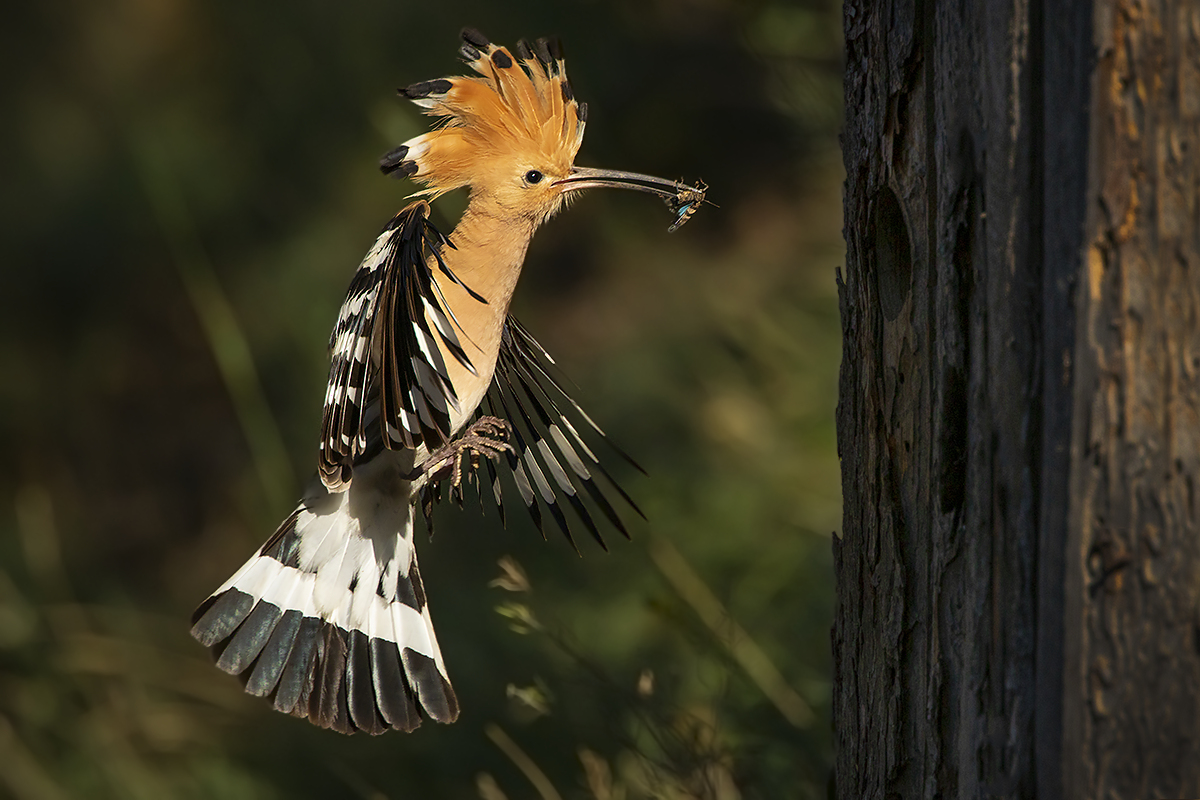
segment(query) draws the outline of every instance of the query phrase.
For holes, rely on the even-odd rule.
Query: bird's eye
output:
[[[525,182],[529,184],[536,184],[542,181],[543,177],[543,173],[537,170],[529,170],[524,177]]]

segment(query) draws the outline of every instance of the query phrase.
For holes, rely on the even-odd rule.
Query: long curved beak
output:
[[[676,215],[675,222],[668,228],[668,232],[674,232],[691,218],[701,205],[707,202],[704,197],[708,187],[702,180],[693,187],[678,181],[670,181],[657,177],[632,172],[581,167],[573,167],[569,176],[552,184],[554,186],[561,186],[564,193],[591,188],[616,188],[640,191],[656,195],[663,199],[671,213]]]
[[[679,182],[632,172],[581,167],[573,167],[570,176],[556,182],[552,185],[563,187],[564,192],[576,191],[593,188],[614,188],[634,190],[654,194],[665,199],[675,200],[682,189],[691,189]]]

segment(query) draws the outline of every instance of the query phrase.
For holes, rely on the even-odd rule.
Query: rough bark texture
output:
[[[1076,581],[1069,586],[1067,626],[1080,651],[1066,676],[1068,707],[1077,710],[1079,770],[1064,770],[1070,795],[1099,797],[1200,797],[1200,527],[1197,492],[1200,481],[1200,2],[1151,2],[1100,9],[1096,16],[1098,55],[1094,99],[1092,180],[1078,329],[1075,438],[1068,559]]]
[[[845,344],[838,419],[845,505],[844,537],[835,547],[839,599],[833,635],[839,797],[1200,797],[1200,538],[1197,518],[1200,442],[1200,2],[866,2],[846,1],[846,270],[840,291]]]

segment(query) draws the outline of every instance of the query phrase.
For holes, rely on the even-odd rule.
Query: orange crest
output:
[[[460,55],[481,77],[455,77],[417,83],[399,91],[429,113],[444,120],[444,124],[401,145],[380,159],[381,170],[396,177],[411,177],[429,187],[420,194],[434,196],[487,179],[493,165],[527,162],[531,165],[552,165],[564,174],[569,170],[582,143],[586,119],[586,105],[575,101],[558,43],[540,39],[533,45],[522,39],[515,48],[516,57],[505,48],[492,44],[478,30],[464,29]]]

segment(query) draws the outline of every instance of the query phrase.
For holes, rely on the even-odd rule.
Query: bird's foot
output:
[[[472,473],[479,468],[482,456],[497,461],[502,453],[514,451],[508,439],[511,434],[511,425],[505,420],[492,416],[482,416],[456,438],[430,455],[418,469],[418,473],[426,477],[428,485],[450,478],[451,492],[461,491],[464,458],[468,459]]]

